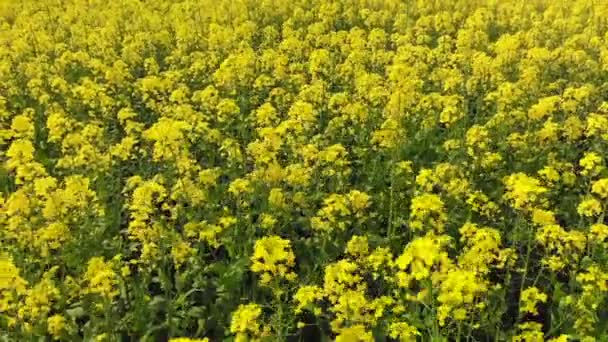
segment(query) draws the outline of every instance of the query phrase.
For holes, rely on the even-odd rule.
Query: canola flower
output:
[[[18,1],[0,0],[0,340],[118,341],[123,339],[185,341],[399,340],[599,341],[608,339],[605,305],[608,298],[607,158],[608,142],[608,8],[604,1],[496,0],[375,1],[365,0],[118,0],[80,0]]]
[[[290,270],[294,265],[295,257],[291,249],[289,241],[282,239],[277,236],[269,236],[256,241],[253,254],[251,258],[252,262],[251,271],[261,274],[260,284],[268,284],[272,279],[283,278],[287,280],[293,280],[297,275]]]

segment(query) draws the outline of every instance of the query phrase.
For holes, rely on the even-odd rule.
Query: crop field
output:
[[[608,341],[608,0],[0,0],[0,341],[345,342]]]

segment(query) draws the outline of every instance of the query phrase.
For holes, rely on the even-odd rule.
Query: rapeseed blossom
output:
[[[522,292],[520,300],[522,304],[520,307],[520,312],[534,314],[538,314],[537,306],[536,308],[537,303],[543,303],[547,301],[547,295],[539,291],[539,289],[535,287],[530,287],[532,288],[528,288]]]
[[[259,319],[262,313],[262,308],[258,305],[253,303],[249,304],[240,305],[237,310],[233,313],[230,327],[230,331],[236,335],[236,340],[240,341],[259,340],[262,334],[262,328],[259,322]]]
[[[88,282],[87,292],[98,295],[110,299],[118,295],[117,280],[117,275],[112,268],[112,266],[101,257],[94,257],[89,260],[85,277]]]
[[[251,271],[261,274],[261,284],[268,284],[274,278],[284,278],[287,280],[293,280],[296,275],[290,270],[294,265],[295,257],[291,249],[290,242],[277,236],[269,236],[256,241],[253,254],[251,258],[252,262]]]
[[[608,8],[604,1],[437,0],[433,1],[367,0],[119,0],[0,1],[0,340],[65,340],[110,341],[129,339],[185,341],[396,340],[443,340],[582,341],[605,340],[608,258],[607,198],[608,102],[605,95],[608,76]]]

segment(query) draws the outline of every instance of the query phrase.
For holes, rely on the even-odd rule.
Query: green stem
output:
[[[393,203],[394,191],[393,180],[391,176],[391,182],[389,194],[389,207],[388,228],[388,234],[389,244],[391,240],[392,242],[393,234]]]
[[[521,304],[521,293],[523,292],[525,285],[528,270],[528,266],[531,252],[531,243],[530,239],[528,239],[526,249],[527,249],[526,254],[523,273],[522,276],[520,287],[520,292],[519,290],[520,297],[518,301],[518,309]],[[519,317],[518,320],[522,318],[520,317]]]

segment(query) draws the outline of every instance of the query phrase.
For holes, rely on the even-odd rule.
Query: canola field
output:
[[[69,0],[0,0],[0,341],[335,341],[339,342],[456,341],[608,341],[608,2],[602,0]]]

